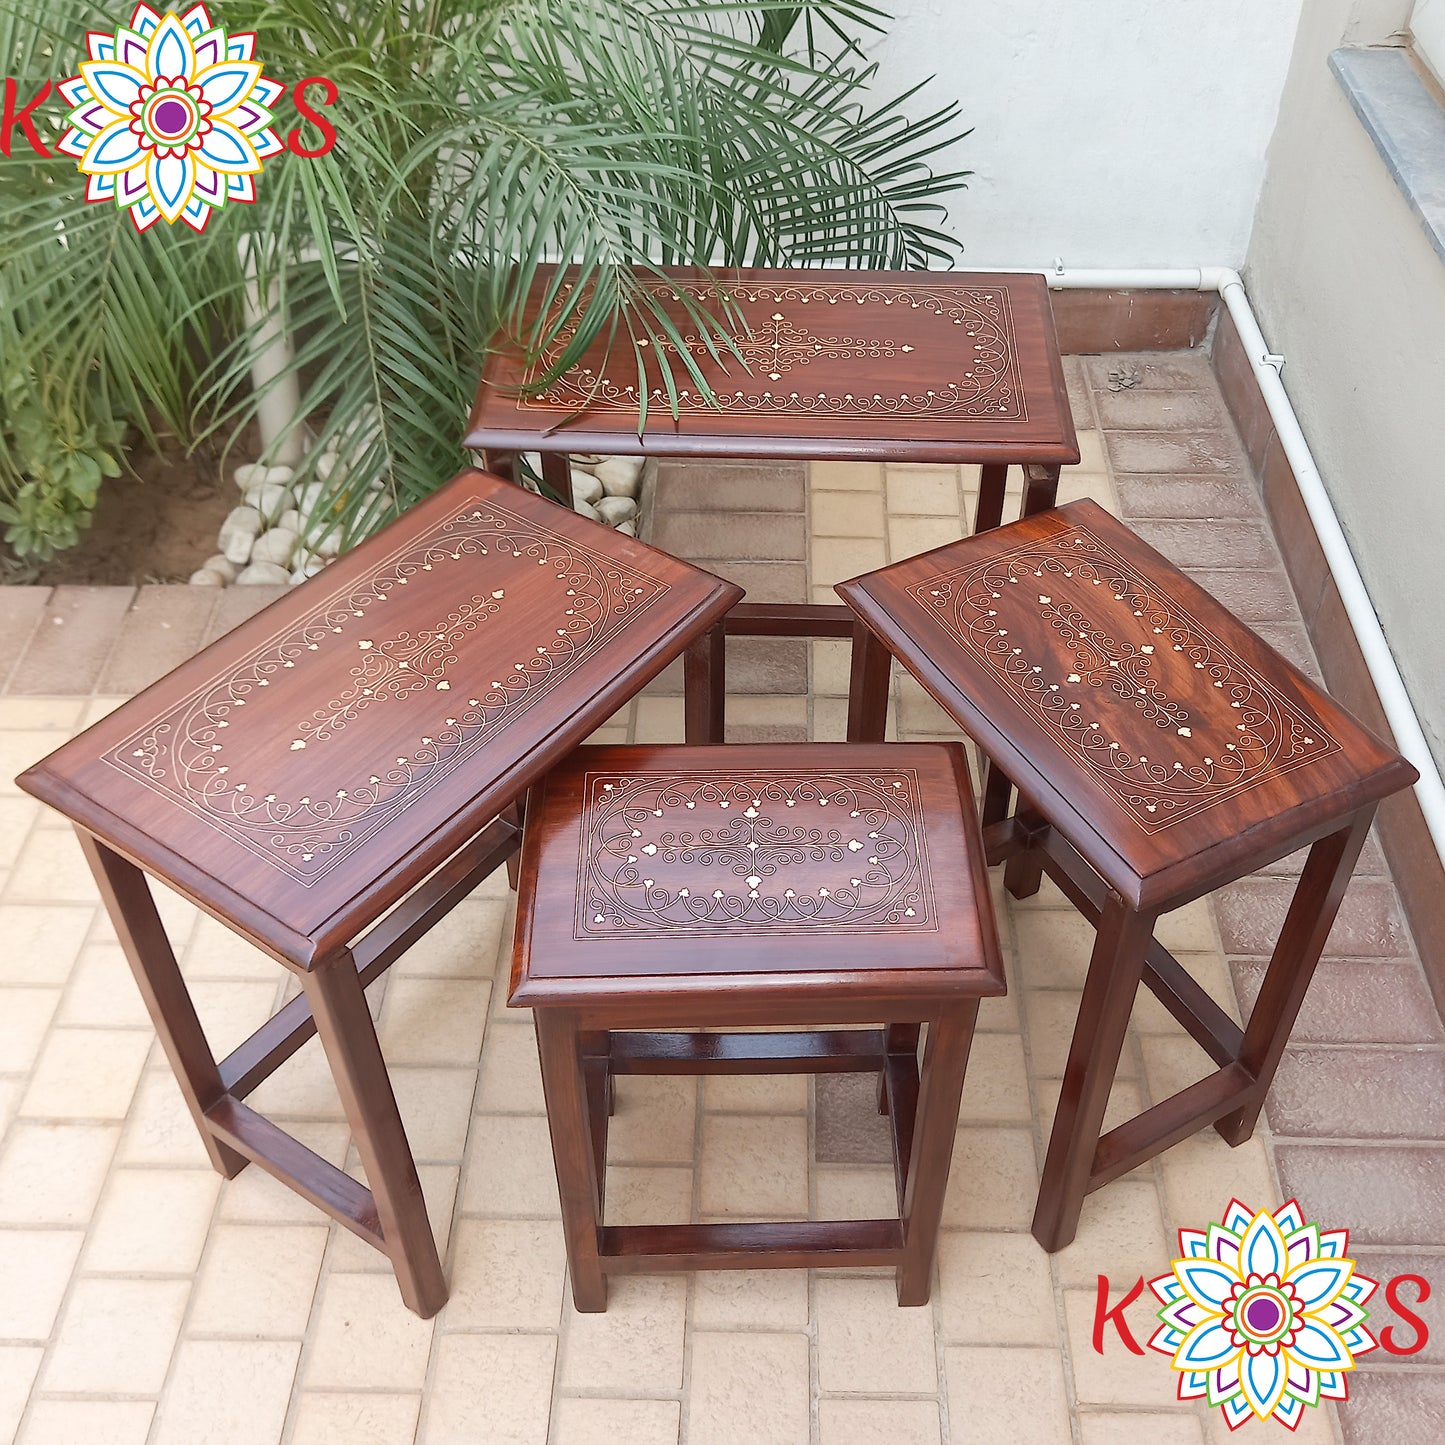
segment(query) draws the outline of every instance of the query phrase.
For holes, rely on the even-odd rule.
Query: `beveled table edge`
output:
[[[961,743],[939,742],[859,744],[809,741],[783,744],[619,744],[575,749],[561,766],[586,767],[592,762],[582,754],[634,755],[629,767],[640,767],[639,757],[739,749],[780,750],[815,749],[840,757],[856,747],[943,749],[948,759],[958,792],[962,843],[972,883],[980,958],[974,966],[946,965],[884,973],[861,969],[844,974],[828,969],[782,973],[743,973],[655,974],[624,978],[549,977],[541,982],[523,977],[524,964],[531,950],[541,846],[535,830],[524,842],[517,888],[517,911],[508,994],[508,1007],[636,1008],[641,995],[662,1016],[673,1003],[685,1012],[697,995],[727,993],[767,1000],[768,1007],[785,1002],[812,1002],[825,981],[832,986],[834,1004],[845,1010],[872,1000],[902,999],[948,1003],[971,997],[995,997],[1007,994],[1005,969],[966,752]],[[941,981],[963,975],[969,986],[940,987]],[[679,939],[661,939],[648,942],[678,949]],[[866,1021],[874,1016],[865,1012],[854,1015],[855,1021]]]
[[[1161,869],[1140,875],[1064,794],[1057,790],[940,666],[903,634],[906,649],[883,643],[944,710],[1014,782],[1115,892],[1137,910],[1166,903],[1175,908],[1259,867],[1273,862],[1329,831],[1345,814],[1394,794],[1418,780],[1418,771],[1351,711],[1271,647],[1280,664],[1311,691],[1325,696],[1352,724],[1393,758],[1381,767],[1242,834],[1233,835]],[[870,590],[870,581],[882,573],[957,547],[954,542],[834,585],[834,591],[882,642],[886,629],[900,632],[892,613]],[[1180,576],[1190,590],[1228,613],[1223,604],[1141,539],[1136,540]],[[1104,510],[1086,498],[1051,510],[1060,515]],[[1237,625],[1252,632],[1249,624],[1229,613]]]
[[[14,781],[27,793],[51,807],[279,961],[308,970],[353,941],[489,823],[555,763],[524,758],[456,809],[419,845],[361,887],[310,935],[301,933],[216,876],[192,865],[186,856],[150,836],[47,769],[48,755],[27,768]],[[716,582],[715,590],[675,629],[671,638],[639,657],[634,665],[578,706],[552,736],[561,738],[562,757],[685,651],[689,644],[724,617],[746,594],[743,588],[687,563]],[[293,598],[288,592],[238,626],[249,628]],[[467,467],[459,477],[481,470]]]
[[[1057,444],[1007,442],[962,444],[940,440],[870,439],[866,435],[817,438],[724,435],[696,429],[686,430],[667,408],[655,413],[638,433],[618,429],[590,430],[563,417],[546,427],[484,427],[479,419],[485,393],[494,388],[493,372],[500,363],[500,352],[489,350],[467,421],[463,444],[473,449],[572,452],[668,458],[722,456],[730,459],[926,463],[945,465],[992,463],[1077,465],[1081,460],[1074,417],[1068,400],[1050,288],[1044,272],[857,270],[839,267],[758,268],[752,267],[664,267],[665,273],[683,280],[721,279],[744,272],[770,277],[837,273],[838,277],[854,279],[866,275],[894,282],[914,282],[926,275],[965,285],[1024,286],[1037,292],[1054,394],[1063,400],[1059,411],[1065,428]]]

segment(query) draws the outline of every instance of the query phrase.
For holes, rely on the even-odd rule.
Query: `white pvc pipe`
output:
[[[294,465],[303,458],[307,433],[304,425],[300,424],[301,402],[299,381],[294,370],[286,374],[294,362],[294,354],[278,313],[278,295],[275,281],[270,284],[266,305],[262,300],[253,257],[244,249],[242,254],[245,270],[244,319],[247,330],[253,334],[251,376],[253,390],[258,394],[257,421],[263,455],[269,451],[271,464]]]
[[[1269,351],[1238,273],[1230,268],[1214,267],[1173,270],[1094,270],[1067,268],[1057,261],[1054,268],[1042,270],[1052,289],[1190,289],[1219,292],[1230,312],[1283,450],[1289,462],[1399,750],[1421,773],[1414,791],[1439,856],[1445,862],[1445,786],[1343,530],[1279,374],[1284,358]],[[1044,268],[1001,268],[1016,271],[1037,271]]]

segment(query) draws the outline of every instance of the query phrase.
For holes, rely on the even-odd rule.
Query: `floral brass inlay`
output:
[[[994,557],[910,586],[908,593],[989,670],[1020,706],[1112,792],[1146,831],[1153,832],[1186,820],[1229,797],[1339,749],[1314,716],[1310,716],[1223,644],[1159,587],[1082,526],[1076,526]],[[1031,615],[1065,641],[1043,649],[1029,644]],[[1135,742],[1141,721],[1155,730],[1143,746]]]
[[[645,353],[661,351],[676,381],[678,407],[682,413],[721,410],[734,414],[906,419],[945,416],[996,421],[1026,421],[1027,406],[1015,360],[1012,315],[1007,287],[950,287],[840,279],[822,284],[730,284],[727,297],[739,308],[751,333],[737,341],[747,372],[726,352],[720,365],[681,309],[676,318],[684,345],[714,389],[716,406],[696,390],[671,342],[639,341]],[[612,360],[600,363],[590,354],[540,393],[518,396],[518,409],[638,413],[640,392],[632,348],[619,344]],[[889,364],[927,344],[943,363],[927,381],[891,382]],[[663,301],[685,297],[701,305],[717,304],[715,289],[706,283],[650,281],[645,289]],[[850,370],[846,386],[809,374],[820,362],[880,362]],[[574,316],[528,376],[536,377],[554,364],[576,331]],[[671,399],[659,375],[644,381],[649,409],[670,407]],[[573,288],[564,286],[557,305],[565,305]]]
[[[272,636],[241,661],[104,755],[106,762],[184,807],[304,885],[317,881],[495,738],[668,590],[666,584],[489,500],[473,499],[420,539],[408,541],[352,587],[331,593],[303,620]],[[257,753],[246,724],[248,707],[266,709],[270,735],[288,696],[309,689],[308,673],[322,665],[342,683],[324,707],[300,709],[274,752]],[[432,574],[451,574],[442,595],[464,598],[422,631],[390,631],[387,603]],[[524,571],[553,585],[552,605],[509,614],[508,593]],[[389,724],[341,738],[369,708],[408,708],[402,742]],[[329,758],[325,789],[318,788],[317,750]]]
[[[744,933],[934,931],[936,925],[917,776],[910,768],[859,773],[756,772],[588,773],[584,781],[586,816],[574,933],[577,938],[687,933],[717,936]]]

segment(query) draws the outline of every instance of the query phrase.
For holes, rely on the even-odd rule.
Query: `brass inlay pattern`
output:
[[[926,579],[907,590],[990,672],[1025,711],[1114,794],[1147,833],[1176,825],[1230,797],[1339,749],[1323,727],[1229,649],[1158,586],[1085,528],[1077,526],[990,559]],[[1063,642],[1036,652],[1018,623],[1026,613],[1041,619]],[[1135,721],[1153,725],[1156,734],[1141,748],[1121,731],[1121,710]],[[1185,667],[1207,705],[1186,698]]]
[[[671,343],[640,342],[662,352],[676,381],[680,413],[725,412],[736,415],[920,419],[944,416],[1002,422],[1027,420],[1027,405],[1016,363],[1008,288],[838,280],[822,284],[728,285],[727,295],[745,317],[750,333],[738,341],[749,375],[725,354],[721,366],[679,311],[682,348],[696,360],[716,395],[716,406],[696,391]],[[600,371],[596,363],[576,365],[539,394],[518,396],[517,409],[638,414],[639,388],[631,346],[621,345]],[[927,383],[890,383],[888,364],[927,345],[943,362]],[[717,302],[716,289],[707,283],[644,282],[649,293],[664,301],[686,297],[702,305]],[[808,369],[823,361],[883,362],[855,368],[845,384],[810,382]],[[527,378],[538,376],[554,363],[577,328],[573,317]],[[646,377],[648,410],[667,409],[671,400],[659,376]],[[858,334],[886,319],[890,335]],[[572,288],[564,287],[558,305],[568,302]],[[911,340],[894,339],[906,325]],[[811,307],[807,320],[798,311]]]
[[[363,580],[326,598],[308,616],[272,636],[237,664],[104,755],[104,761],[171,800],[302,884],[312,885],[458,769],[586,662],[668,589],[667,584],[490,500],[472,500],[422,538],[400,547]],[[246,728],[246,708],[264,704],[271,713],[320,660],[334,665],[340,650],[347,682],[324,707],[300,712],[278,756],[257,753]],[[444,596],[461,597],[433,626],[418,632],[388,630],[388,602],[414,585],[437,586]],[[525,570],[553,585],[555,605],[508,615],[508,587]],[[368,708],[408,708],[401,742],[392,720],[337,743]],[[324,790],[311,758],[319,747],[327,753]]]
[[[911,768],[856,774],[771,771],[743,774],[696,771],[645,774],[589,773],[584,777],[585,818],[574,931],[577,939],[686,934],[714,936],[800,932],[909,932],[937,930],[918,782]]]

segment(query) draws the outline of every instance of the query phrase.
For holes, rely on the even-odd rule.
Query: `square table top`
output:
[[[966,760],[961,744],[813,744],[582,747],[547,777],[531,796],[519,887],[512,1002],[540,1006],[701,993],[840,998],[872,989],[886,996],[966,997],[1000,994],[1005,985]]]
[[[1416,771],[1194,582],[1092,501],[1081,501],[945,546],[837,586],[844,600],[1108,883],[1135,906],[1192,896],[1271,860],[1416,779]]]
[[[742,589],[486,473],[466,471],[381,531],[24,773],[21,785],[276,955],[302,966],[349,942],[601,723],[742,597]]]
[[[998,461],[1072,464],[1080,460],[1046,284],[1041,275],[946,272],[869,272],[821,269],[783,270],[666,268],[642,284],[666,302],[685,295],[722,315],[717,298],[722,291],[737,305],[751,334],[739,340],[746,368],[730,355],[713,359],[680,306],[668,307],[717,399],[716,406],[699,393],[674,352],[670,363],[680,394],[676,420],[657,366],[640,379],[629,337],[597,339],[577,364],[539,392],[522,390],[560,355],[568,333],[530,369],[515,349],[498,348],[486,364],[466,435],[468,447],[607,453],[963,463]],[[547,267],[534,288],[526,316],[530,322],[542,305],[554,271]],[[640,427],[639,384],[647,390],[646,427]],[[564,282],[556,306],[564,305],[570,289]]]

